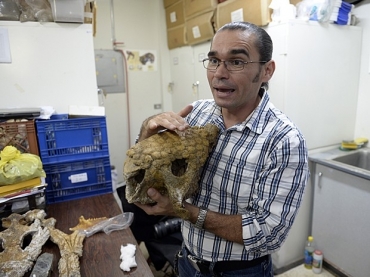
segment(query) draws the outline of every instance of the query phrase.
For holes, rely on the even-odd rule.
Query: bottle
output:
[[[313,254],[312,267],[312,271],[317,274],[320,274],[322,270],[323,258],[322,250],[321,252],[320,250],[315,250]]]
[[[306,242],[304,253],[304,264],[305,268],[310,269],[312,269],[312,267],[313,253],[315,249],[314,244],[314,240],[312,236],[309,236]]]

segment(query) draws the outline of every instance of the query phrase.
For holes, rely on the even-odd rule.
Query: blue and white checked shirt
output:
[[[228,129],[224,125],[220,107],[215,104],[214,100],[200,100],[193,103],[193,111],[185,118],[190,125],[202,126],[208,123],[213,123],[220,128],[219,138],[204,167],[199,184],[200,188],[198,193],[193,198],[188,200],[197,206],[206,206],[209,210],[225,214],[242,214],[242,222],[244,245],[225,240],[209,232],[195,228],[190,222],[184,221],[182,228],[184,241],[188,249],[198,257],[209,261],[234,260],[250,260],[277,251],[285,240],[299,208],[309,174],[307,150],[305,140],[300,132],[287,116],[273,106],[266,91],[258,106],[247,120]]]

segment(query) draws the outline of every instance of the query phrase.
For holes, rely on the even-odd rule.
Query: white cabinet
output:
[[[207,57],[210,47],[210,42],[205,43],[193,46],[187,46],[170,50],[171,76],[173,84],[172,85],[172,101],[173,111],[177,112],[187,105],[198,99],[203,99],[212,98],[212,94],[209,87],[205,68],[203,67],[202,60]]]
[[[368,235],[370,228],[370,181],[320,164],[316,164],[314,176],[315,177],[313,215],[312,234],[316,242],[318,249],[322,250],[326,261],[343,271],[349,276],[364,277],[368,277],[370,273],[370,265],[369,261],[370,251],[370,247]]]
[[[276,71],[270,82],[269,92],[273,103],[293,120],[306,138],[309,149],[313,149],[339,143],[344,139],[353,139],[354,134],[359,78],[362,37],[362,28],[354,26],[341,26],[333,24],[320,24],[316,22],[306,22],[296,20],[276,25],[270,24],[266,29],[272,38],[274,45],[273,58],[276,62]]]
[[[266,29],[273,41],[274,50],[273,57],[276,63],[276,70],[270,82],[269,94],[274,105],[288,115],[299,128],[307,140],[307,145],[310,150],[340,143],[344,139],[353,139],[354,133],[357,102],[362,36],[362,28],[354,26],[342,26],[331,24],[320,24],[316,22],[306,22],[294,20],[279,24],[269,24]],[[286,241],[280,250],[272,255],[275,268],[279,269],[303,259],[304,246],[309,230],[312,207],[312,197],[311,184],[308,183],[304,200],[300,209],[299,213]]]

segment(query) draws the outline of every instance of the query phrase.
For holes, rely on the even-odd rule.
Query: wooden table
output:
[[[128,228],[123,230],[113,231],[108,235],[103,232],[97,233],[89,237],[85,238],[83,246],[83,254],[80,258],[80,271],[82,277],[99,277],[106,276],[117,277],[122,276],[145,277],[154,277],[130,229]],[[55,227],[67,234],[72,234],[69,228],[77,225],[80,216],[83,215],[85,219],[92,218],[105,217],[109,218],[118,215],[121,211],[112,193],[87,198],[48,205],[46,208],[47,218],[54,217],[57,221]],[[136,256],[137,268],[132,268],[130,272],[124,272],[120,267],[120,249],[121,245],[127,246],[127,243],[136,244]],[[57,245],[53,243],[49,239],[43,248],[43,252],[54,253],[53,271],[50,277],[58,277],[58,263],[60,256],[59,249]]]

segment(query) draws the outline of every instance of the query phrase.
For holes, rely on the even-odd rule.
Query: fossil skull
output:
[[[163,195],[168,195],[174,206],[174,210],[179,217],[186,219],[189,217],[188,211],[182,208],[182,204],[183,200],[191,196],[198,188],[198,182],[201,170],[209,154],[217,139],[219,130],[214,124],[208,124],[202,127],[197,126],[191,127],[183,133],[177,133],[170,131],[161,132],[141,141],[132,147],[127,152],[127,157],[124,164],[124,175],[126,183],[126,197],[129,203],[138,202],[144,204],[150,204],[155,202],[147,196],[147,190],[152,187],[159,191]]]

